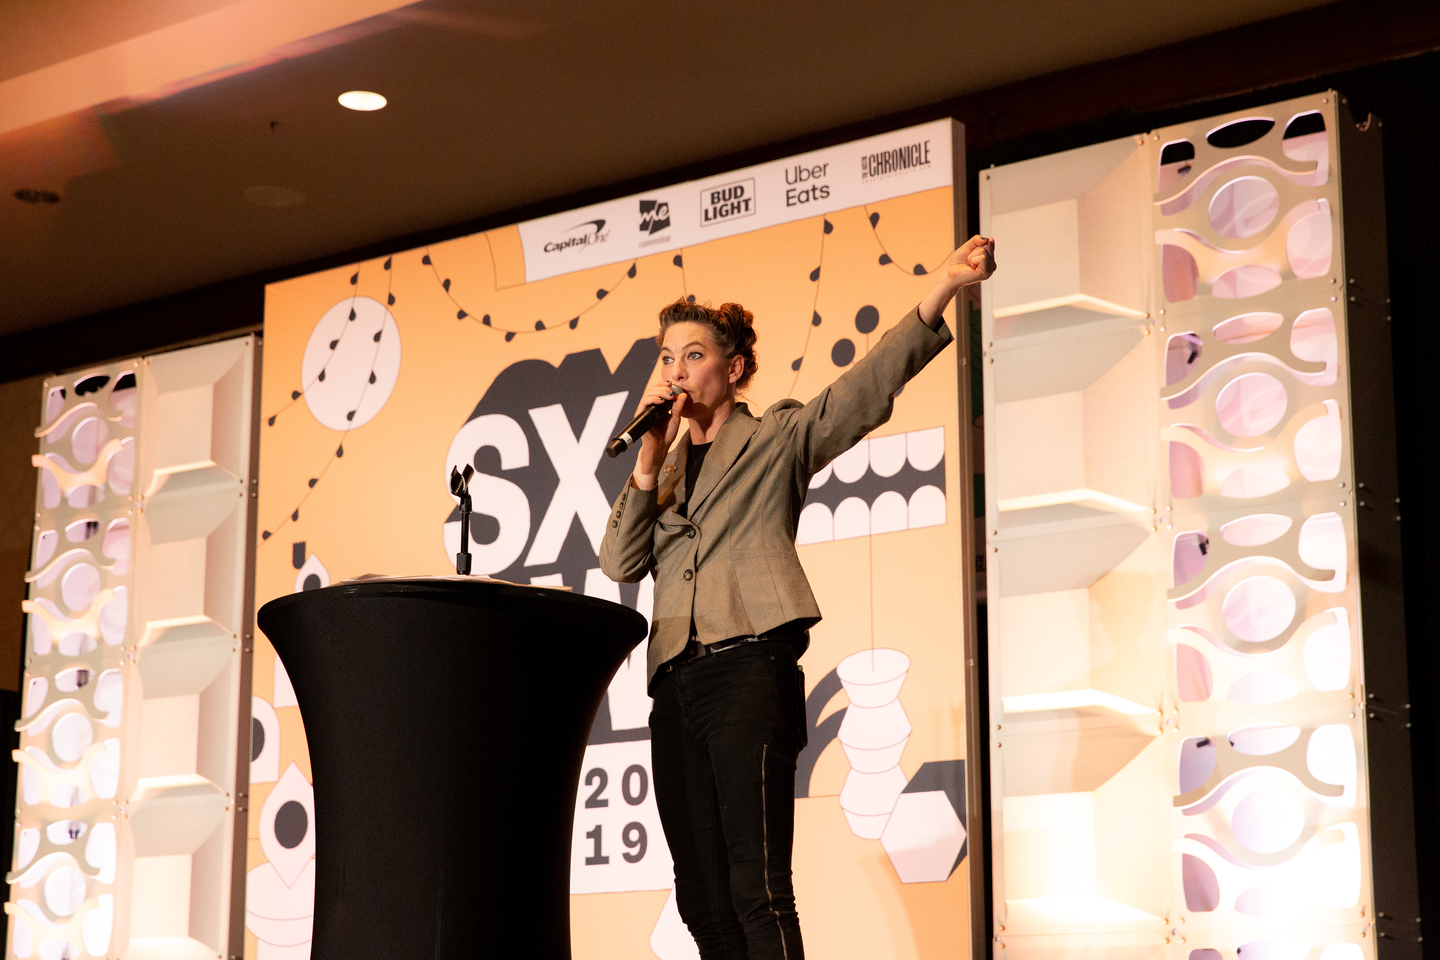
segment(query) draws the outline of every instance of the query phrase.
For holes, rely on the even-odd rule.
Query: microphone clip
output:
[[[472,509],[472,501],[468,485],[475,472],[473,466],[466,464],[462,473],[459,468],[453,466],[450,478],[450,492],[459,498],[461,531],[460,551],[456,556],[456,575],[470,575],[472,556],[469,551],[469,528]]]

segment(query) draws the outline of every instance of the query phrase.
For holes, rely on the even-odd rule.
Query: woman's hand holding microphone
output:
[[[670,415],[658,423],[642,436],[640,448],[632,475],[632,483],[637,489],[650,490],[657,485],[660,470],[679,430],[689,398],[685,392],[667,382],[662,382],[651,386],[643,396],[635,411],[637,416],[648,407],[674,400]]]

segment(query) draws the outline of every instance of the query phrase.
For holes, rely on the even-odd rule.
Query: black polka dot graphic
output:
[[[803,357],[795,359],[792,363],[791,366],[792,371],[797,371],[801,368]]]
[[[274,822],[274,833],[279,843],[287,849],[293,849],[302,843],[308,831],[308,815],[302,803],[292,800],[284,803],[277,812]]]
[[[878,309],[872,305],[865,305],[860,308],[855,317],[855,326],[860,333],[868,335],[878,327],[879,319]]]
[[[822,322],[821,315],[817,312],[813,312],[812,321],[812,326],[819,326]]]
[[[321,589],[323,585],[318,575],[312,573],[305,578],[302,585],[302,590],[307,591]]]
[[[831,354],[832,360],[835,365],[841,367],[848,366],[853,360],[855,356],[855,346],[851,340],[842,338],[834,344]]]
[[[251,759],[253,763],[260,756],[264,749],[265,743],[265,735],[264,726],[258,718],[252,717],[252,730]]]

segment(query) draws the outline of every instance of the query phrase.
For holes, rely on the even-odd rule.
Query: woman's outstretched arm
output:
[[[943,310],[963,287],[988,278],[995,269],[992,240],[976,236],[953,252],[943,265],[934,288],[918,306],[889,331],[854,365],[806,405],[798,408],[789,400],[776,407],[788,406],[783,415],[797,454],[812,474],[890,418],[894,395],[954,338],[943,322]]]

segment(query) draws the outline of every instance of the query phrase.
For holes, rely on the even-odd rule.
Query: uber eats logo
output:
[[[587,580],[600,577],[597,556],[612,504],[633,467],[633,454],[611,460],[603,454],[606,443],[630,420],[659,354],[653,338],[637,340],[613,375],[599,349],[567,355],[558,368],[542,360],[522,360],[500,372],[451,442],[444,467],[446,477],[451,467],[472,464],[477,472],[470,485],[474,510],[471,521],[473,573],[518,582],[563,583],[585,593]],[[459,550],[459,511],[456,505],[444,522],[445,551],[452,556]],[[637,585],[622,585],[622,600],[634,607]]]

